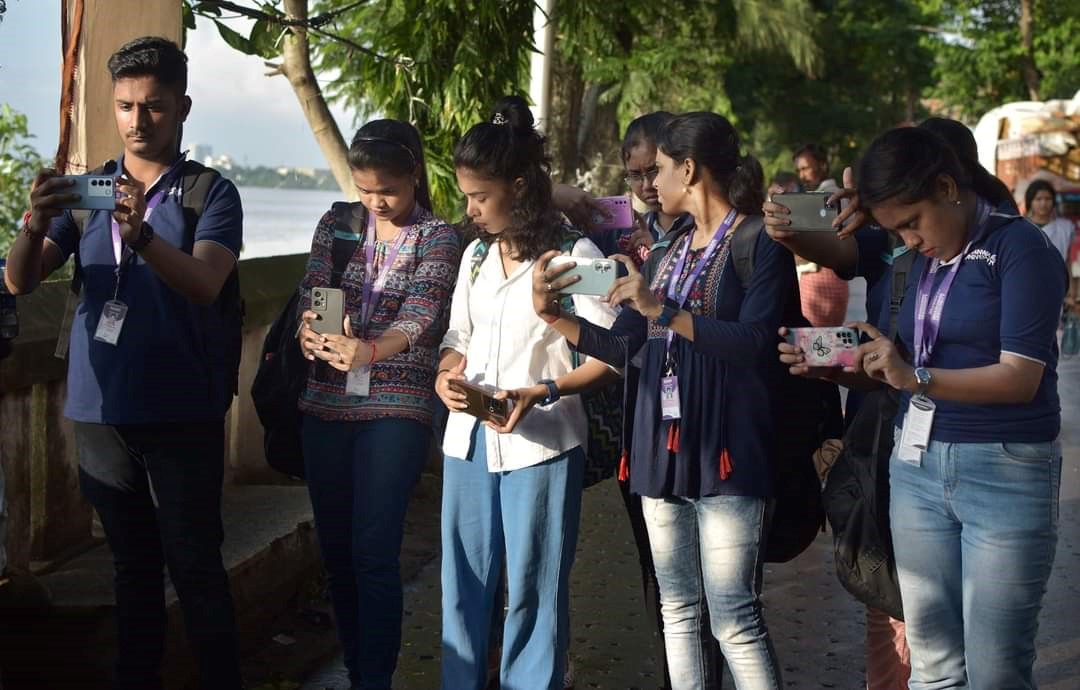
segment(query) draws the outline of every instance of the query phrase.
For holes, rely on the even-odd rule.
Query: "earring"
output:
[[[682,190],[684,194],[684,195],[689,193],[689,190],[687,186],[684,186]]]
[[[961,204],[961,200],[959,199],[957,199],[953,201],[953,204],[956,206],[960,206]]]

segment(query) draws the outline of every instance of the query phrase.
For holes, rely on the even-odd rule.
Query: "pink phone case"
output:
[[[807,365],[813,367],[850,367],[854,365],[855,355],[859,345],[859,334],[855,329],[844,327],[823,327],[821,328],[790,328],[786,339],[790,343],[796,345],[804,352]]]
[[[597,230],[633,228],[633,211],[630,199],[626,196],[599,197],[595,200],[607,210],[607,215],[593,210],[592,219],[593,228]]]

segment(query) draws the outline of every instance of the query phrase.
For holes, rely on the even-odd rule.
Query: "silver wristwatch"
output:
[[[932,381],[932,376],[928,368],[920,367],[916,367],[914,371],[914,375],[917,383],[916,394],[924,397]]]

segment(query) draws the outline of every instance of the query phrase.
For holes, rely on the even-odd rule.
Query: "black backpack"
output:
[[[827,478],[824,493],[825,508],[834,536],[834,558],[837,576],[842,585],[858,600],[899,620],[903,620],[903,610],[890,531],[889,510],[889,463],[893,445],[893,427],[899,404],[899,392],[888,388],[866,394],[844,436],[844,447]],[[915,257],[915,251],[909,251],[894,260],[891,279],[889,337],[895,337],[896,322],[906,287],[907,278]]]
[[[301,291],[297,289],[273,323],[264,340],[258,368],[252,384],[251,393],[258,418],[264,430],[264,450],[267,463],[274,469],[287,475],[299,478],[305,477],[300,428],[302,417],[297,404],[307,381],[310,362],[303,357],[296,336],[300,315],[299,307]]]
[[[773,405],[772,414],[777,432],[771,460],[775,497],[772,501],[764,555],[764,561],[777,563],[789,561],[803,552],[814,540],[825,524],[825,514],[821,493],[821,484],[811,457],[827,439],[840,437],[843,429],[842,407],[838,386],[827,381],[792,376],[775,355],[769,369]],[[760,215],[745,218],[731,239],[730,257],[741,285],[746,289],[752,278],[756,245],[765,225]],[[787,326],[810,326],[802,312],[797,282],[785,306],[782,323]],[[659,261],[672,242],[682,235],[684,231],[655,244],[648,261]]]
[[[243,337],[242,332],[245,314],[245,306],[240,287],[238,263],[224,283],[215,303],[220,311],[224,328],[225,344],[225,386],[234,396],[238,394],[239,374]],[[219,172],[194,161],[184,161],[181,170],[181,203],[183,208],[188,244],[192,244],[199,219],[204,212],[206,200],[210,190],[220,176]],[[82,273],[78,256],[78,240],[76,246],[75,267],[55,353],[58,358],[66,358],[73,318],[81,296]],[[72,216],[81,238],[91,214],[89,210],[73,210]],[[116,170],[116,163],[111,161],[91,173],[102,174],[105,169]]]

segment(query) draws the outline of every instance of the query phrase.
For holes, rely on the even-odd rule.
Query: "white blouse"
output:
[[[1074,233],[1074,222],[1066,218],[1056,217],[1041,228],[1047,236],[1066,262],[1068,262],[1070,249],[1073,241]]]
[[[471,261],[478,239],[465,248],[451,305],[449,328],[440,349],[452,349],[466,356],[465,377],[472,383],[507,390],[531,386],[544,379],[556,380],[573,369],[570,350],[564,337],[535,314],[532,304],[532,273],[535,261],[523,262],[508,278],[504,276],[498,245],[493,245],[482,263],[475,282],[470,282]],[[548,407],[534,406],[510,434],[499,434],[485,428],[486,452],[489,472],[500,472],[536,465],[587,443],[587,422],[579,395],[563,397]],[[442,448],[447,456],[464,459],[468,457],[477,419],[466,413],[450,411]],[[616,316],[615,311],[598,297],[573,295],[576,314],[595,324],[609,328]],[[583,238],[574,245],[571,256],[600,258],[602,254],[593,242]]]

